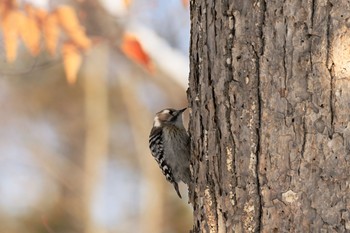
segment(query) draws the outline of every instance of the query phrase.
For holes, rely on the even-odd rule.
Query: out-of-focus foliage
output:
[[[81,65],[82,59],[82,53],[92,47],[92,41],[85,33],[85,29],[80,23],[75,10],[70,6],[64,5],[60,6],[49,12],[43,9],[34,6],[30,4],[25,4],[24,10],[20,9],[16,0],[4,0],[0,2],[0,13],[1,27],[4,37],[4,42],[6,53],[7,62],[13,62],[17,57],[18,38],[22,39],[23,43],[33,56],[37,56],[40,52],[40,48],[41,36],[44,39],[47,51],[54,56],[58,46],[60,32],[65,32],[65,39],[60,49],[63,59],[66,76],[68,83],[73,84],[76,82],[77,74]],[[154,72],[154,67],[151,62],[151,59],[143,49],[138,39],[130,34],[125,34],[121,46],[122,50],[129,58],[142,65],[150,72]],[[130,5],[132,1],[124,1],[126,8]]]
[[[189,5],[189,0],[182,0],[182,3],[184,7],[188,7]]]
[[[121,46],[122,50],[129,58],[142,65],[146,67],[149,72],[152,73],[154,72],[154,66],[148,54],[145,52],[137,38],[134,35],[130,34],[125,34],[123,38],[123,41]]]
[[[66,74],[67,81],[71,84],[74,84],[76,81],[78,71],[82,61],[82,57],[79,51],[73,42],[69,41],[67,42],[66,42],[62,45],[63,61],[64,66]]]
[[[44,38],[46,47],[50,54],[55,55],[59,36],[60,28],[65,34],[66,38],[64,43],[60,50],[63,56],[65,70],[67,79],[69,83],[74,83],[81,64],[81,53],[91,47],[91,39],[86,36],[84,29],[79,22],[78,18],[75,11],[72,7],[63,5],[58,7],[52,11],[48,12],[46,10],[38,8],[29,4],[25,4],[23,12],[15,0],[4,0],[0,2],[0,12],[1,28],[3,33],[7,62],[13,62],[17,57],[18,38],[22,39],[23,43],[33,56],[37,56],[40,51],[41,36]]]
[[[0,48],[0,168],[0,233],[24,232],[29,233],[51,232],[58,233],[152,232],[157,233],[186,232],[190,229],[191,221],[187,197],[179,201],[171,186],[167,183],[148,149],[148,136],[154,113],[165,107],[181,108],[187,106],[186,92],[188,69],[186,49],[179,49],[187,46],[188,41],[180,36],[188,34],[188,15],[180,0],[136,0],[130,1],[118,0],[125,9],[122,15],[114,14],[102,2],[108,1],[112,8],[116,0],[54,0],[23,0],[11,1],[0,1],[0,18],[14,14],[13,22],[8,19],[5,31],[1,19]],[[18,18],[25,21],[26,34],[20,33]],[[186,193],[186,187],[181,184],[182,193]],[[161,20],[155,24],[158,13]],[[6,39],[12,36],[13,42]]]

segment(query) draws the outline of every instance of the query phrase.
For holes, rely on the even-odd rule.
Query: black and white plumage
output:
[[[149,146],[152,154],[166,178],[174,187],[179,197],[181,197],[178,186],[178,182],[181,181],[189,185],[191,178],[189,167],[190,161],[190,157],[189,138],[185,128],[184,128],[182,120],[182,114],[186,109],[177,110],[168,108],[170,109],[165,109],[157,113],[154,119],[153,127],[149,137]]]

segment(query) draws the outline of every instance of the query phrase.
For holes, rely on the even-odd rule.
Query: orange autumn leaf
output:
[[[28,16],[23,15],[22,19],[19,23],[19,33],[25,45],[32,55],[35,56],[39,54],[40,50],[40,40],[41,34],[39,26],[35,15],[34,8],[28,6],[26,9]]]
[[[66,75],[67,80],[69,84],[74,84],[76,81],[78,72],[82,62],[82,57],[79,50],[78,49],[74,43],[70,42],[66,42],[62,47],[63,62],[64,68]]]
[[[86,36],[84,31],[82,30],[78,30],[72,33],[68,34],[69,35],[71,40],[75,42],[79,47],[83,49],[87,49],[91,47],[91,40]]]
[[[38,21],[39,24],[42,25],[48,16],[49,14],[45,9],[37,8],[33,8],[33,13]]]
[[[26,3],[24,9],[28,16],[33,16],[31,17],[35,16],[35,14],[36,8],[35,8],[31,5],[27,3],[27,5]]]
[[[68,6],[61,6],[56,9],[56,13],[60,25],[64,30],[69,37],[75,44],[81,48],[86,49],[90,47],[91,46],[91,42],[89,38],[85,35],[84,29],[80,24],[78,20],[78,18],[74,9]]]
[[[183,7],[187,8],[189,5],[189,0],[182,0],[182,3]]]
[[[58,19],[56,14],[49,14],[43,22],[43,32],[45,44],[47,49],[51,55],[55,55],[60,31],[58,23]]]
[[[4,14],[5,14],[5,13],[7,9],[7,7],[5,3],[6,2],[0,1],[0,16]]]
[[[1,0],[0,3],[0,16],[3,15],[4,15],[9,11],[11,11],[18,7],[16,0]]]
[[[126,8],[129,8],[131,4],[131,0],[123,0],[123,2]]]
[[[75,29],[80,27],[80,24],[77,17],[76,13],[74,9],[68,6],[59,6],[55,11],[59,19],[61,25],[64,30],[68,31],[75,30]]]
[[[129,34],[124,35],[124,36],[121,48],[125,55],[127,56],[134,61],[144,66],[148,71],[152,73],[154,72],[154,68],[150,58],[147,53],[146,53],[142,47],[142,46],[136,37],[130,34]]]
[[[11,10],[13,11],[9,11],[2,17],[1,22],[1,26],[3,34],[3,37],[6,54],[6,58],[8,62],[12,62],[16,59],[17,51],[17,41],[19,33],[19,22],[21,22],[23,17],[25,17],[19,11],[15,11]]]

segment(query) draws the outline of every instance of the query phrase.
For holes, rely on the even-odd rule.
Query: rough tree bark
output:
[[[350,10],[350,1],[304,0],[289,1],[239,0],[191,0],[191,11],[190,86],[188,92],[189,103],[192,110],[189,130],[191,135],[192,171],[195,179],[190,198],[194,208],[194,232],[350,232]]]

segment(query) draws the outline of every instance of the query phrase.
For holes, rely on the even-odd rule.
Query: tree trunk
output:
[[[219,0],[191,0],[191,11],[190,86],[188,92],[189,103],[192,109],[189,131],[191,136],[192,164],[194,179],[190,200],[194,207],[194,232],[350,232],[350,36],[350,1],[327,1],[313,0],[305,1]]]

